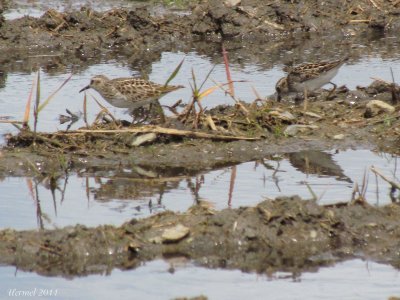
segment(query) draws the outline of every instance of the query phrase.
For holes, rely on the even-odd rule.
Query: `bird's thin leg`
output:
[[[144,120],[146,121],[150,118],[151,120],[153,116],[152,113],[153,107],[153,103],[152,101],[149,105],[149,106],[148,110],[149,108],[147,115]]]
[[[150,102],[147,113],[144,118],[142,122],[145,122],[150,119],[150,123],[157,117],[159,116],[159,111],[160,109],[157,104],[158,102],[158,100],[154,100],[156,101]]]
[[[130,113],[132,117],[132,123],[130,123],[134,125],[139,124],[145,122],[148,118],[149,117],[148,113],[146,116],[145,112],[146,114],[144,107],[140,107],[133,109]],[[151,107],[149,107],[149,111],[151,111]]]
[[[327,96],[328,101],[332,95],[335,91],[337,87],[338,86],[334,83],[332,82],[328,82],[333,85],[333,88],[330,90],[328,95]]]
[[[113,123],[118,123],[116,119],[107,108],[103,107],[102,109],[97,115],[95,119],[94,123],[96,123],[101,119],[99,118],[104,118],[106,114],[107,115],[111,117],[111,119],[115,122]]]
[[[304,105],[303,110],[306,111],[307,111],[308,103],[308,97],[307,88],[304,88]]]
[[[165,123],[166,122],[165,115],[163,111],[162,107],[159,102],[158,99],[154,101],[154,106],[155,104],[158,114],[159,114],[161,123]]]

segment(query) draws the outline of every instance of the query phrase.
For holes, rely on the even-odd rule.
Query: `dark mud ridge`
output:
[[[198,4],[193,4],[188,8],[189,14],[168,13],[163,15],[150,13],[151,9],[144,7],[132,10],[116,9],[101,13],[84,6],[80,11],[61,13],[50,9],[39,18],[25,17],[14,20],[7,20],[0,18],[0,50],[9,55],[4,57],[4,63],[10,62],[13,56],[18,55],[18,50],[28,51],[43,49],[47,51],[52,50],[73,56],[82,63],[89,57],[95,57],[104,52],[118,51],[129,56],[132,63],[153,59],[162,51],[186,47],[189,42],[204,40],[238,39],[253,42],[268,41],[273,42],[287,36],[293,41],[293,33],[328,33],[332,36],[332,30],[342,38],[356,36],[369,30],[383,32],[390,30],[397,32],[400,26],[400,8],[397,2],[387,1],[374,2],[356,0],[341,2],[335,0],[323,1],[273,1],[266,3],[262,1],[244,0],[234,5],[225,4],[230,1],[209,0]]]
[[[22,231],[6,230],[0,231],[0,263],[17,266],[20,270],[33,271],[43,275],[70,277],[110,272],[113,268],[132,269],[139,266],[145,261],[161,258],[185,257],[192,260],[199,265],[214,268],[224,268],[269,274],[278,270],[290,272],[296,277],[305,271],[314,271],[323,266],[327,266],[336,262],[356,257],[390,264],[396,268],[400,267],[400,260],[398,252],[400,245],[400,207],[394,204],[379,208],[373,207],[361,201],[348,204],[340,204],[328,206],[320,206],[314,202],[292,197],[265,201],[254,207],[214,211],[205,205],[198,205],[190,208],[186,213],[180,214],[165,212],[143,220],[131,220],[120,227],[104,226],[89,228],[79,225],[62,229],[43,231]]]
[[[99,46],[109,49],[109,47],[126,47],[133,51],[144,46],[151,47],[156,43],[162,46],[162,41],[178,43],[183,38],[189,40],[207,37],[253,39],[269,39],[273,36],[301,32],[320,32],[338,30],[346,34],[355,34],[368,28],[381,30],[398,29],[400,25],[400,8],[397,2],[383,1],[376,5],[372,2],[355,0],[343,2],[331,0],[321,2],[315,1],[273,1],[268,3],[252,0],[244,0],[234,5],[226,4],[230,1],[209,0],[198,4],[193,4],[187,9],[192,12],[188,14],[176,14],[172,13],[161,15],[153,14],[145,7],[132,10],[120,9],[115,9],[102,13],[97,12],[85,7],[78,11],[62,13],[50,9],[40,18],[25,17],[17,20],[7,20],[1,19],[0,37],[3,41],[1,47],[20,48],[28,47],[60,48],[79,51],[83,51],[88,48],[95,49]]]
[[[302,105],[294,105],[289,101],[278,103],[274,101],[255,101],[251,104],[242,103],[240,107],[228,106],[221,106],[182,120],[181,116],[168,118],[167,122],[158,126],[150,125],[125,125],[121,122],[100,121],[86,128],[70,131],[62,131],[51,133],[34,133],[29,130],[23,130],[17,135],[7,137],[8,146],[3,148],[0,158],[0,176],[57,176],[67,171],[74,172],[84,169],[88,172],[92,169],[100,170],[142,167],[166,174],[171,169],[186,171],[186,175],[197,172],[264,158],[269,155],[295,152],[305,150],[321,150],[359,148],[378,150],[400,155],[400,119],[398,99],[400,95],[400,88],[396,85],[388,84],[384,82],[373,82],[370,86],[353,91],[341,87],[327,100],[328,91],[323,90],[310,97],[310,109],[304,112]],[[193,129],[193,119],[198,123]],[[32,166],[40,166],[40,171]]]

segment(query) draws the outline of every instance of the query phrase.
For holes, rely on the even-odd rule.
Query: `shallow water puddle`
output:
[[[204,295],[211,299],[265,299],[266,295],[271,299],[387,299],[391,296],[400,296],[400,277],[398,271],[390,266],[356,259],[336,264],[335,266],[321,269],[317,272],[305,273],[295,277],[288,273],[278,273],[270,277],[259,275],[219,269],[213,270],[193,266],[190,262],[180,261],[164,261],[160,260],[147,263],[143,266],[131,271],[109,270],[104,269],[104,275],[94,275],[66,280],[62,278],[50,277],[45,278],[34,273],[23,272],[11,267],[0,267],[0,278],[2,283],[1,296],[8,297],[10,293],[21,291],[39,292],[56,295],[55,299],[110,299],[116,297],[130,299],[172,299],[176,297],[191,297]]]
[[[35,195],[35,181],[18,178],[6,178],[0,185],[1,199],[0,228],[9,227],[20,229],[36,228],[40,224],[47,228],[81,223],[91,226],[99,224],[120,224],[130,218],[139,216],[143,217],[155,212],[165,210],[184,211],[198,201],[209,201],[218,209],[248,205],[254,205],[266,197],[273,198],[277,196],[297,194],[305,198],[311,198],[310,188],[320,199],[320,203],[331,201],[346,201],[350,199],[354,181],[362,185],[364,170],[374,165],[391,178],[396,172],[396,159],[388,155],[379,155],[366,150],[348,151],[333,153],[302,153],[265,158],[263,162],[253,162],[189,177],[179,174],[161,179],[145,178],[147,170],[140,176],[132,177],[131,170],[117,174],[87,174],[88,179],[71,173],[65,186],[65,178],[61,178],[53,200],[52,192],[42,184],[37,185],[38,202]],[[66,128],[67,124],[59,125],[58,114],[64,114],[67,108],[73,112],[83,112],[83,95],[77,92],[89,83],[90,78],[97,74],[107,74],[110,78],[141,75],[141,69],[133,69],[119,58],[93,65],[75,75],[40,114],[38,127],[39,131],[52,131]],[[193,51],[188,53],[176,52],[164,52],[159,60],[152,64],[149,73],[149,79],[160,83],[164,82],[185,56],[185,61],[181,70],[171,84],[182,84],[188,87],[167,95],[160,100],[163,105],[171,105],[179,99],[188,102],[191,96],[190,86],[192,67],[196,74],[197,81],[201,82],[216,62],[211,78],[220,83],[226,80],[225,69],[219,53],[214,53],[215,57],[211,58]],[[246,80],[235,84],[236,96],[243,100],[254,101],[253,86],[263,98],[273,93],[275,83],[283,74],[279,65],[269,69],[266,65],[255,65],[250,62],[235,63],[232,59],[231,70],[233,80]],[[375,76],[390,81],[390,66],[396,75],[400,69],[400,62],[389,59],[382,60],[375,55],[356,61],[351,61],[342,67],[334,81],[339,85],[345,84],[352,89],[357,85],[367,85],[373,80],[369,77]],[[15,72],[7,74],[0,90],[0,110],[2,115],[20,121],[23,117],[24,111],[34,73]],[[379,179],[377,184],[374,176],[370,172],[366,199],[373,204],[390,203],[388,184]],[[61,72],[41,73],[41,92],[43,99],[51,94],[67,77],[73,70],[66,68]],[[219,104],[232,104],[233,100],[222,91],[218,90],[203,100],[203,106],[210,108]],[[90,92],[116,116],[129,120],[129,116],[123,110],[111,107],[94,91]],[[90,123],[101,109],[89,96],[88,107]],[[17,132],[10,124],[0,124],[0,133]],[[25,61],[15,62],[14,70],[24,70]],[[72,125],[73,129],[84,125],[81,120]],[[215,84],[209,80],[203,88],[211,87]]]
[[[169,210],[184,212],[191,206],[201,201],[207,201],[214,209],[234,208],[242,206],[253,206],[266,198],[273,199],[278,196],[298,195],[306,199],[312,198],[311,189],[321,204],[345,201],[350,201],[354,185],[357,181],[361,190],[365,171],[374,166],[391,179],[399,180],[398,158],[385,154],[376,153],[366,150],[348,150],[335,152],[305,151],[266,158],[261,161],[245,163],[192,176],[179,173],[165,175],[137,167],[131,170],[122,170],[110,172],[98,171],[77,175],[71,174],[66,178],[60,178],[57,183],[57,188],[52,192],[46,179],[41,180],[26,178],[7,178],[0,183],[0,228],[30,229],[39,227],[50,228],[79,224],[94,226],[101,224],[110,224],[119,225],[132,218],[145,217],[160,211]],[[389,184],[368,171],[365,197],[371,205],[383,205],[391,202]]]
[[[81,114],[83,110],[83,93],[79,94],[79,90],[90,82],[91,77],[100,74],[104,74],[111,78],[135,76],[140,76],[140,70],[132,70],[125,64],[113,60],[89,67],[86,71],[75,75],[42,112],[39,117],[38,131],[54,131],[60,129],[65,129],[67,125],[59,125],[57,119],[60,114],[66,115],[66,108],[74,113]],[[178,74],[171,83],[176,85],[180,84],[186,87],[164,96],[160,101],[162,105],[172,105],[181,99],[185,103],[190,101],[192,95],[190,87],[192,67],[196,74],[197,84],[200,85],[209,71],[214,67],[209,58],[199,55],[194,52],[186,54],[182,53],[169,53],[162,53],[161,60],[152,64],[152,71],[149,75],[149,80],[159,83],[164,83],[182,59],[185,57],[185,62]],[[0,90],[0,111],[5,115],[17,120],[22,120],[24,113],[25,105],[34,76],[34,74],[15,73],[8,75],[4,88]],[[250,102],[256,98],[251,89],[252,84],[263,96],[273,93],[272,85],[267,91],[264,86],[264,78],[267,72],[252,66],[241,68],[232,66],[232,75],[235,80],[243,80],[250,81],[237,83],[237,95],[240,99]],[[124,109],[115,108],[102,99],[97,92],[90,90],[88,94],[88,100],[89,124],[93,121],[100,109],[93,99],[92,95],[97,99],[117,117],[128,120],[132,120]],[[42,72],[41,81],[41,93],[43,99],[52,93],[68,76],[68,71],[64,74],[57,73],[53,76]],[[220,104],[234,104],[234,101],[221,90],[217,90],[201,102],[205,108],[210,108]],[[226,79],[224,65],[218,64],[213,70],[211,78],[222,84]],[[0,124],[0,132],[15,131],[9,124]],[[204,85],[203,91],[216,84],[209,80]],[[84,126],[83,119],[73,125],[72,129]],[[279,78],[279,71],[274,69],[271,73],[276,73],[272,81]]]

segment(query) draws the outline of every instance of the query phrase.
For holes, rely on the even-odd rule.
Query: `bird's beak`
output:
[[[86,90],[90,88],[89,84],[88,86],[85,87],[80,90],[79,93],[81,93],[81,92]]]

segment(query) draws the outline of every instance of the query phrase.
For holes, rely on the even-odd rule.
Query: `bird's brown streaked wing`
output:
[[[304,64],[292,69],[292,71],[288,74],[292,78],[296,78],[298,82],[302,82],[310,80],[316,78],[322,74],[327,72],[339,66],[345,62],[342,60],[336,60],[338,61],[330,62],[312,63],[308,64]]]

